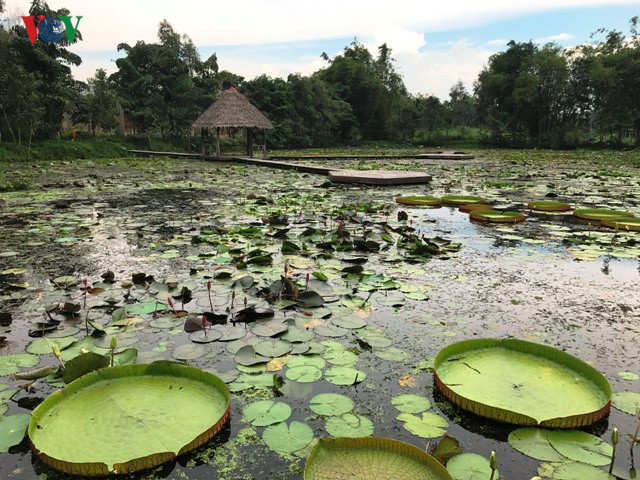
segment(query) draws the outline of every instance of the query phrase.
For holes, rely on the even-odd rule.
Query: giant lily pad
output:
[[[451,476],[447,471],[438,461],[428,454],[412,445],[392,439],[377,437],[363,438],[348,438],[320,439],[311,452],[305,465],[304,480],[368,480],[372,479],[387,480],[453,480]]]
[[[553,212],[564,211],[568,211],[572,209],[571,205],[563,202],[553,201],[534,201],[528,203],[528,208],[532,210],[541,211],[549,211]]]
[[[448,196],[443,196],[442,199],[443,203],[450,205],[465,205],[477,203],[485,203],[485,199],[481,197],[477,196],[450,195]]]
[[[547,346],[514,339],[480,339],[462,341],[444,348],[437,356],[435,362],[435,382],[439,390],[453,402],[465,409],[482,416],[514,424],[563,428],[571,428],[589,425],[608,415],[611,403],[611,388],[607,380],[591,366],[568,354]]]
[[[624,218],[630,218],[634,216],[631,212],[621,211],[603,208],[598,208],[596,209],[580,209],[574,210],[573,215],[581,219],[601,221],[602,220],[609,221]]]
[[[34,452],[49,466],[69,474],[91,476],[127,473],[149,468],[170,460],[205,443],[222,428],[229,415],[229,392],[223,381],[211,374],[192,367],[168,362],[158,362],[150,364],[127,365],[101,369],[84,376],[51,395],[33,411],[28,430]]]
[[[417,196],[401,196],[396,198],[396,203],[404,205],[415,206],[441,206],[443,201],[439,198],[430,196],[415,195]]]
[[[625,231],[640,231],[640,219],[636,218],[626,218],[616,219],[618,218],[608,220],[602,219],[600,223],[604,226],[618,230]]]
[[[484,221],[492,223],[513,223],[525,221],[525,216],[517,212],[513,212],[492,210],[475,210],[470,212],[470,218],[479,221]]]

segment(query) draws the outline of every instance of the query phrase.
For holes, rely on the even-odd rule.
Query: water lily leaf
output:
[[[395,417],[399,420],[404,422],[404,428],[415,435],[422,438],[436,438],[444,435],[449,425],[446,419],[435,413],[428,412],[424,412],[420,417],[409,413],[402,413]]]
[[[437,460],[443,465],[446,465],[449,459],[455,456],[463,453],[462,449],[459,444],[458,440],[452,437],[445,435],[438,443],[433,453],[433,457]]]
[[[287,331],[278,338],[294,343],[298,343],[307,342],[311,341],[315,336],[313,331],[305,330],[299,328],[293,327],[289,327]]]
[[[235,361],[240,365],[249,366],[258,364],[262,363],[266,363],[271,360],[269,357],[265,357],[257,354],[254,349],[252,345],[247,345],[242,347],[238,350],[234,356]]]
[[[253,388],[258,389],[268,389],[272,388],[274,375],[270,373],[263,373],[255,375],[253,374],[241,373],[237,379],[228,384],[229,388],[231,392],[237,392]]]
[[[328,416],[339,416],[352,411],[355,405],[352,399],[344,395],[332,393],[328,393],[324,394],[319,394],[310,399],[310,409],[319,415]]]
[[[363,319],[357,317],[351,316],[344,316],[342,317],[335,317],[331,319],[331,323],[336,326],[347,329],[358,329],[363,327],[367,325],[367,321]]]
[[[628,414],[635,415],[640,407],[640,393],[627,391],[613,393],[612,398],[612,404],[615,408]]]
[[[322,272],[318,271],[316,271],[312,272],[312,274],[315,278],[321,281],[326,282],[328,281],[328,276]]]
[[[486,480],[490,478],[492,471],[488,459],[480,455],[471,453],[465,453],[452,457],[447,463],[446,467],[454,480]],[[496,471],[494,478],[499,478],[499,472]]]
[[[312,291],[306,291],[301,293],[300,293],[296,299],[297,302],[302,308],[320,307],[324,305],[324,301],[323,297],[316,292]]]
[[[247,332],[245,328],[237,326],[223,325],[225,326],[217,326],[212,328],[211,330],[217,330],[222,334],[219,341],[224,342],[228,342],[240,339],[246,336]]]
[[[0,376],[12,375],[19,372],[20,368],[28,368],[36,366],[40,362],[40,358],[36,355],[27,353],[23,354],[16,354],[0,355]]]
[[[368,375],[364,372],[355,368],[340,366],[339,366],[328,369],[325,373],[326,380],[335,385],[352,385],[364,381]]]
[[[289,327],[287,323],[283,321],[275,320],[264,322],[256,322],[251,328],[251,332],[256,335],[261,336],[268,337],[272,337],[287,331]]]
[[[163,329],[171,329],[176,328],[182,325],[184,321],[183,319],[167,315],[162,317],[157,318],[150,321],[149,324],[151,327]]]
[[[358,355],[349,350],[341,349],[330,349],[325,350],[322,356],[330,363],[337,365],[351,365],[357,362],[358,358]]]
[[[316,334],[327,337],[332,338],[337,338],[342,337],[348,334],[351,331],[331,324],[323,324],[325,325],[320,325],[314,328],[313,330]]]
[[[395,347],[390,347],[385,349],[376,349],[374,352],[377,357],[381,359],[389,361],[393,361],[402,363],[406,363],[411,360],[411,356],[405,351]]]
[[[363,341],[373,348],[387,348],[391,346],[393,342],[389,338],[377,335],[372,335],[370,336],[368,335],[361,340]]]
[[[85,353],[75,357],[66,363],[62,375],[63,380],[67,384],[80,377],[95,370],[110,366],[110,360],[108,357],[92,352]]]
[[[548,438],[549,430],[534,428],[522,428],[513,431],[509,434],[508,441],[511,446],[522,453],[536,459],[551,462],[561,462],[566,459],[556,451],[551,445]]]
[[[128,306],[126,308],[126,313],[129,315],[138,316],[147,314],[159,311],[164,311],[167,306],[160,302],[158,302],[154,301],[150,301]]]
[[[567,463],[563,463],[555,468],[551,478],[554,480],[582,480],[586,479],[593,480],[614,480],[615,477],[607,472],[599,469],[591,465],[577,462],[571,462]]]
[[[27,345],[26,350],[28,353],[40,355],[52,354],[52,350],[53,346],[57,346],[61,351],[68,347],[78,339],[74,337],[52,338],[43,337],[34,340]]]
[[[119,348],[123,347],[127,347],[132,345],[138,342],[138,336],[133,332],[128,332],[124,331],[126,332],[116,333],[115,335],[107,335],[95,338],[94,343],[97,347],[109,349],[110,351],[110,343],[113,336],[117,337],[117,344]]]
[[[4,417],[0,417],[0,453],[7,453],[10,447],[17,445],[21,442],[25,435],[30,419],[30,414],[17,414]]]
[[[611,460],[611,455],[613,450],[612,446],[597,436],[584,432],[576,430],[559,430],[549,432],[548,437],[550,444],[557,452],[566,457],[577,462],[587,463],[591,465],[598,466],[608,465]]]
[[[296,381],[302,383],[310,383],[319,380],[322,376],[322,371],[314,366],[308,365],[304,365],[286,369],[286,376],[289,380]]]
[[[362,438],[321,438],[313,448],[305,466],[304,477],[307,480],[391,479],[396,480],[453,480],[445,468],[432,457],[423,451],[409,444],[386,438],[374,437]]]
[[[301,422],[293,421],[288,425],[284,422],[267,427],[263,434],[263,440],[267,446],[273,450],[284,453],[291,453],[302,449],[308,446],[314,438],[313,430],[307,425]]]
[[[290,406],[282,402],[275,402],[271,400],[266,400],[262,401],[257,401],[246,406],[243,411],[243,418],[254,426],[267,426],[286,421],[291,416],[292,410]]]
[[[290,342],[282,340],[263,340],[263,341],[256,343],[253,347],[256,353],[263,356],[273,358],[282,356],[292,351],[292,345]]]
[[[352,438],[361,437],[365,437],[373,435],[374,427],[370,419],[364,416],[351,413],[346,413],[339,416],[332,416],[327,419],[325,424],[325,428],[329,434],[335,437],[348,437]]]
[[[206,355],[211,352],[211,348],[207,345],[203,344],[186,344],[175,347],[171,354],[176,360],[182,360],[182,361],[198,359]]]
[[[211,328],[207,328],[190,333],[188,337],[191,342],[198,343],[210,343],[221,339],[223,334],[219,330],[215,330]]]
[[[54,279],[53,278],[53,283],[62,288],[67,288],[71,286],[75,285],[79,283],[79,279],[77,277],[73,276],[61,276]]]
[[[618,376],[624,380],[633,381],[640,379],[640,376],[633,372],[627,371],[620,371],[619,373],[618,371]]]
[[[414,394],[401,394],[392,398],[391,403],[398,411],[405,413],[418,413],[423,412],[431,408],[431,404],[430,400],[422,396]]]
[[[321,356],[317,355],[299,355],[291,358],[287,364],[291,368],[302,366],[312,366],[321,369],[326,366],[326,362]]]

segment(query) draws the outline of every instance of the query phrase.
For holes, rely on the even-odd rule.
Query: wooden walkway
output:
[[[432,153],[401,155],[307,155],[293,156],[289,155],[285,156],[269,156],[273,160],[359,160],[373,160],[396,159],[429,159],[452,160],[471,160],[476,158],[472,155],[456,152],[434,152]]]
[[[262,159],[240,156],[216,157],[190,153],[168,152],[161,152],[142,150],[128,150],[133,154],[143,156],[162,156],[176,158],[198,159],[208,161],[235,162],[279,169],[299,171],[299,172],[317,174],[329,176],[331,180],[340,183],[353,183],[373,185],[398,185],[428,183],[432,180],[431,176],[423,172],[394,170],[349,170],[288,162]]]

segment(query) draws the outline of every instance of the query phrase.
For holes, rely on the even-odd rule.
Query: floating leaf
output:
[[[62,375],[63,380],[67,384],[80,377],[95,370],[110,366],[110,360],[108,357],[91,352],[88,352],[75,357],[66,363]]]
[[[463,453],[462,449],[459,444],[458,440],[452,437],[445,435],[438,443],[433,453],[433,457],[445,466],[449,459],[455,456]]]
[[[346,413],[339,416],[332,416],[327,419],[325,424],[325,428],[329,434],[335,437],[348,437],[352,438],[361,437],[365,437],[373,435],[374,427],[370,419],[361,415],[350,413]]]
[[[0,453],[7,453],[10,447],[17,445],[21,442],[25,435],[30,419],[30,414],[16,414],[14,415],[0,417]]]
[[[389,361],[393,361],[401,363],[406,363],[411,360],[411,356],[405,351],[395,347],[391,347],[386,349],[376,349],[374,352],[377,357],[381,359]]]
[[[175,359],[184,361],[188,360],[192,360],[200,358],[206,355],[211,352],[211,348],[207,345],[201,344],[184,344],[176,347],[171,353],[171,354]]]
[[[296,300],[300,306],[304,308],[319,307],[324,305],[324,301],[323,297],[316,292],[310,291],[306,291],[299,294]]]
[[[374,437],[363,438],[337,438],[333,439],[321,438],[312,450],[307,460],[304,473],[305,480],[353,480],[357,479],[422,480],[452,480],[446,469],[432,457],[423,451],[409,444],[386,438]]]
[[[447,463],[447,469],[454,480],[487,480],[491,477],[492,471],[488,459],[477,454],[469,453],[465,453],[452,457]],[[499,473],[496,471],[494,478],[499,478]]]
[[[326,361],[318,355],[300,355],[292,358],[287,364],[290,368],[302,366],[313,366],[319,369],[323,369],[326,365]]]
[[[329,362],[335,365],[351,365],[357,362],[359,356],[349,350],[341,349],[327,349],[323,354],[323,358]]]
[[[404,422],[404,428],[415,435],[424,438],[436,438],[444,435],[449,425],[447,420],[435,413],[425,412],[419,417],[409,413],[402,413],[396,417],[400,421]]]
[[[615,480],[614,476],[591,465],[577,462],[570,462],[568,463],[562,463],[553,470],[552,479],[557,480]]]
[[[296,381],[302,383],[310,383],[319,380],[322,376],[322,371],[316,367],[307,365],[308,366],[298,366],[293,368],[289,367],[286,372],[286,377],[290,380]]]
[[[319,394],[310,399],[310,409],[317,414],[325,416],[338,416],[352,411],[355,405],[353,401],[348,397],[344,395],[331,393],[324,394]]]
[[[550,444],[557,452],[566,457],[577,462],[587,463],[596,466],[609,465],[613,449],[612,446],[597,436],[584,432],[576,430],[558,430],[549,432],[548,437]]]
[[[315,336],[313,331],[305,330],[298,328],[293,327],[289,327],[287,331],[282,335],[278,338],[292,342],[308,342],[312,340]]]
[[[126,313],[130,315],[137,316],[143,315],[151,313],[158,311],[164,311],[167,306],[159,302],[153,301],[146,302],[128,306],[126,308]]]
[[[0,376],[12,375],[19,372],[20,368],[30,368],[35,366],[40,362],[40,358],[35,355],[26,353],[24,354],[16,354],[0,355]]]
[[[243,411],[243,418],[254,426],[267,426],[286,421],[291,416],[292,410],[290,406],[282,402],[275,402],[271,400],[264,400],[255,402],[246,406]]]
[[[289,327],[287,323],[283,321],[275,320],[264,322],[256,322],[251,328],[251,332],[256,335],[261,336],[268,337],[272,337],[287,331]]]
[[[628,414],[635,415],[640,408],[640,393],[627,391],[613,393],[612,398],[612,404],[615,408]]]
[[[325,371],[325,376],[326,380],[335,385],[352,385],[364,381],[368,375],[364,372],[350,367],[337,366],[329,369]]]
[[[391,402],[394,407],[401,412],[408,413],[418,413],[423,412],[431,408],[431,404],[430,400],[422,396],[414,394],[401,394],[392,398]]]
[[[618,371],[618,376],[624,380],[633,381],[640,379],[640,376],[633,372],[627,371],[620,371],[619,373]]]
[[[253,347],[256,353],[263,356],[273,358],[282,356],[292,351],[292,345],[290,342],[282,340],[263,340],[263,341],[256,343]]]
[[[27,345],[26,350],[29,353],[39,355],[46,355],[52,353],[52,349],[55,345],[59,350],[63,350],[73,344],[77,339],[74,337],[52,338],[43,337],[34,340]]]
[[[239,365],[248,366],[254,365],[262,363],[266,363],[271,360],[269,357],[265,357],[257,354],[254,349],[252,345],[246,345],[239,349],[236,353],[234,357],[235,360]]]
[[[536,428],[521,428],[510,433],[508,439],[509,444],[515,449],[524,454],[536,459],[551,462],[560,462],[566,459],[556,451],[551,445],[548,437],[549,431]]]
[[[270,449],[284,453],[291,453],[302,449],[310,444],[314,437],[313,430],[307,425],[301,422],[293,421],[288,425],[284,422],[267,427],[263,433],[263,440]]]

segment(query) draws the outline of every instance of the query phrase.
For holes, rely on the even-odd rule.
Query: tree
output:
[[[450,89],[448,106],[450,110],[451,125],[454,127],[459,127],[462,139],[465,137],[467,127],[473,122],[474,111],[475,107],[473,98],[468,92],[461,80],[459,80]]]

